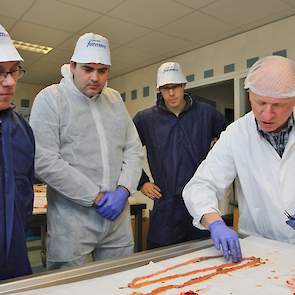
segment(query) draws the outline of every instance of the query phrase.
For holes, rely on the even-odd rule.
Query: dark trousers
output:
[[[166,197],[164,195],[161,199],[154,202],[154,207],[150,214],[150,219],[149,230],[147,240],[147,245],[148,249],[156,248],[184,242],[192,240],[202,239],[210,237],[210,233],[206,230],[201,230],[193,226],[192,222],[193,220],[187,209],[181,196],[177,195],[172,197]]]

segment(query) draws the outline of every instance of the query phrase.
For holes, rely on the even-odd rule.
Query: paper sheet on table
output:
[[[256,256],[266,260],[266,263],[256,267],[246,268],[229,273],[216,276],[206,281],[180,289],[169,290],[160,294],[167,295],[177,295],[182,291],[195,290],[200,290],[198,294],[203,295],[219,295],[232,294],[247,295],[251,294],[256,295],[264,294],[282,295],[286,294],[291,295],[291,291],[286,287],[286,280],[291,277],[295,277],[295,245],[254,237],[249,237],[241,240],[241,244],[244,257]],[[217,251],[212,247],[180,256],[156,263],[151,263],[145,266],[122,272],[90,280],[42,289],[18,293],[22,295],[34,295],[42,293],[42,295],[64,295],[69,294],[74,295],[87,294],[130,295],[134,291],[146,293],[164,284],[159,283],[137,289],[132,289],[128,288],[120,289],[119,287],[125,286],[135,277],[149,274],[196,257],[218,255]],[[198,263],[199,268],[221,264],[225,262],[223,257]],[[187,277],[179,281],[173,281],[168,284],[187,281]],[[191,269],[189,265],[187,270],[183,268],[177,271],[184,272]]]

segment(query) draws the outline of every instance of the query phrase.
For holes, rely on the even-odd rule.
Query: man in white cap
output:
[[[131,227],[130,212],[128,201],[129,195],[136,191],[137,184],[140,177],[143,158],[142,146],[134,125],[118,92],[105,86],[108,77],[111,63],[108,39],[93,33],[88,33],[81,36],[77,42],[70,64],[61,67],[63,78],[59,84],[47,87],[38,94],[33,105],[30,120],[36,139],[36,176],[48,185],[47,197],[48,201],[48,248],[47,265],[48,269],[54,269],[66,266],[81,265],[86,261],[88,255],[92,254],[95,260],[113,257],[125,256],[132,253],[134,244]]]
[[[295,105],[295,62],[287,58],[276,56],[269,56],[259,60],[250,68],[245,83],[245,89],[249,89],[249,95],[252,111],[230,125],[220,138],[184,189],[183,197],[187,207],[194,220],[194,225],[201,229],[208,228],[215,246],[218,250],[222,250],[225,258],[234,262],[242,260],[242,255],[238,237],[236,232],[226,226],[222,220],[218,208],[218,200],[224,196],[225,189],[237,178],[237,186],[240,217],[239,222],[239,232],[243,234],[261,236],[267,238],[295,244],[294,217],[288,210],[295,211],[295,134],[293,109]],[[284,215],[288,215],[289,219]]]
[[[142,144],[146,146],[148,162],[154,182],[150,181],[144,170],[138,188],[146,196],[154,200],[154,207],[150,214],[150,222],[147,243],[149,249],[173,244],[195,239],[208,237],[210,233],[195,228],[192,224],[192,219],[184,204],[181,194],[186,183],[190,180],[198,166],[208,153],[212,140],[218,137],[226,126],[224,117],[211,106],[207,104],[199,102],[197,97],[193,97],[184,91],[185,86],[187,81],[179,64],[175,62],[168,62],[161,65],[158,70],[157,81],[158,92],[156,105],[138,113],[134,119]]]
[[[22,59],[14,46],[10,37],[4,28],[0,24],[0,126],[1,130],[0,151],[0,171],[1,175],[0,180],[0,280],[8,279],[24,275],[31,274],[31,269],[27,253],[26,240],[26,236],[25,232],[32,213],[33,199],[34,157],[35,148],[33,134],[31,129],[24,119],[15,112],[11,102],[15,94],[17,81],[24,74],[24,70],[19,66]]]

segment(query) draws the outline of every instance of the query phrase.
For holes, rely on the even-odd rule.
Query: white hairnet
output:
[[[0,62],[17,61],[23,61],[23,60],[13,44],[13,43],[8,33],[2,25],[0,23]]]
[[[186,77],[184,75],[181,68],[180,64],[179,64],[175,62],[168,62],[161,65],[158,70],[157,77],[157,89],[162,86],[168,84],[178,84],[187,83]]]
[[[245,82],[244,88],[249,89],[254,93],[258,95],[276,98],[288,98],[295,97],[295,62],[292,60],[284,57],[278,56],[270,56],[259,59],[249,70]]]
[[[111,65],[110,50],[108,40],[104,37],[97,34],[91,33],[86,33],[79,38],[76,44],[74,52],[71,61],[79,63],[98,63],[106,65]]]

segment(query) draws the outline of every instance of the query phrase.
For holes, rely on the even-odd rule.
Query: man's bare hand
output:
[[[162,197],[160,188],[155,184],[150,182],[146,182],[141,188],[141,192],[148,197],[152,199],[152,200],[161,198]]]
[[[104,192],[99,192],[96,197],[95,200],[95,204],[97,205],[103,196],[104,194]]]

